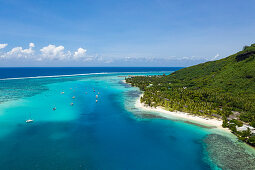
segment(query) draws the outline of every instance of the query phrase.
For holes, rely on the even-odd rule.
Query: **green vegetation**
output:
[[[236,130],[236,126],[242,127],[243,123],[249,124],[254,127],[255,125],[255,43],[250,46],[245,46],[242,51],[223,59],[215,61],[212,61],[179,70],[169,75],[155,76],[139,76],[128,78],[126,78],[126,82],[138,87],[144,92],[144,94],[140,101],[153,107],[162,106],[166,109],[172,111],[176,110],[211,117],[215,117],[223,119],[223,127],[229,127],[235,134]],[[254,145],[255,137],[247,134],[237,134],[243,140],[253,145]]]

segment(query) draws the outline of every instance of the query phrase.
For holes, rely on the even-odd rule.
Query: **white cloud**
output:
[[[94,58],[92,57],[88,57],[86,58],[82,61],[86,61],[89,62],[94,60]]]
[[[105,61],[104,62],[104,63],[109,64],[114,62],[114,60],[113,59],[109,59]]]
[[[124,61],[129,61],[133,59],[130,57],[124,57]]]
[[[191,57],[187,57],[175,58],[178,60],[193,60],[191,61],[198,60],[202,60],[203,58],[196,56],[189,56]]]
[[[219,54],[215,54],[217,55],[213,57],[212,60],[217,60],[218,59],[220,55]]]
[[[62,60],[69,59],[71,55],[71,52],[69,51],[65,52],[64,50],[64,46],[59,46],[51,45],[51,44],[47,46],[42,48],[43,49],[40,49],[42,57],[42,58],[37,59],[40,60],[45,59],[54,60]]]
[[[86,55],[87,50],[83,48],[78,48],[76,51],[72,52],[65,50],[65,47],[61,45],[59,46],[55,46],[57,45],[50,44],[47,46],[41,48],[39,52],[36,52],[32,49],[36,46],[35,45],[34,43],[29,43],[29,48],[25,49],[21,47],[16,47],[7,52],[0,54],[0,58],[5,59],[15,59],[24,58],[32,60],[40,61],[47,60],[69,61],[73,60],[87,62],[96,60],[96,56],[90,56]],[[5,47],[9,44],[0,44],[0,49]]]
[[[76,60],[89,61],[94,60],[90,57],[87,57],[86,54],[87,50],[82,48],[78,48],[73,54],[69,51],[66,52],[64,46],[59,46],[51,45],[51,44],[47,46],[40,49],[42,57],[37,60],[40,61],[41,61],[45,59],[54,60]]]
[[[214,61],[218,59],[219,59],[220,55],[218,54],[215,55],[215,56],[210,59],[206,59],[209,61]]]
[[[0,49],[1,49],[5,48],[8,44],[0,44]]]
[[[1,58],[27,58],[33,56],[34,52],[33,47],[35,46],[34,43],[30,43],[29,46],[29,48],[28,49],[24,49],[21,47],[16,47],[14,48],[10,51],[2,55]]]
[[[76,52],[75,50],[73,57],[75,58],[73,59],[78,59],[84,57],[85,57],[87,50],[82,48],[78,48]]]
[[[29,46],[31,48],[35,47],[34,43],[30,43]]]

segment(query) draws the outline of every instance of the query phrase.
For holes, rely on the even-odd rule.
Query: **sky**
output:
[[[209,0],[21,0],[0,0],[0,67],[55,67],[68,66],[72,67],[115,66],[131,67],[138,66],[147,67],[145,66],[184,67],[204,62],[215,60],[226,57],[241,50],[243,46],[255,43],[255,0]]]

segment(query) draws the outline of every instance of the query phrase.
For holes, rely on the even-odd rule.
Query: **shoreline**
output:
[[[168,111],[161,107],[156,107],[156,108],[148,106],[143,103],[140,102],[140,98],[144,95],[142,94],[141,94],[135,103],[135,107],[139,109],[148,111],[152,112],[156,112],[161,114],[161,116],[171,119],[175,119],[183,121],[187,123],[188,123],[189,120],[191,124],[197,124],[197,126],[201,125],[207,127],[209,128],[207,129],[218,129],[225,132],[232,134],[230,130],[222,127],[222,120],[221,120],[214,118],[210,118],[199,116],[194,115],[189,113],[176,111],[172,112],[173,111]]]
[[[190,124],[206,129],[211,133],[213,133],[221,135],[228,137],[231,141],[236,143],[237,142],[250,154],[255,155],[255,147],[254,147],[250,145],[245,142],[240,143],[237,136],[232,133],[230,129],[222,127],[223,120],[216,118],[198,116],[190,113],[177,111],[169,111],[160,106],[155,108],[147,105],[141,102],[140,99],[143,95],[143,92],[139,90],[142,94],[134,101],[134,105],[137,109],[142,111],[142,110],[150,112],[155,115],[158,114],[158,115],[170,120],[182,121],[184,123]],[[122,80],[122,82],[128,84],[132,85],[124,80]]]

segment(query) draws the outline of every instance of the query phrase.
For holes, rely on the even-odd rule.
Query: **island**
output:
[[[244,46],[242,51],[228,57],[215,61],[211,61],[193,66],[181,69],[168,75],[144,76],[133,76],[125,78],[125,81],[133,86],[138,87],[143,93],[139,101],[150,107],[161,107],[168,111],[176,111],[189,113],[198,116],[221,119],[223,128],[228,128],[241,140],[252,146],[255,146],[255,44],[248,46]]]

